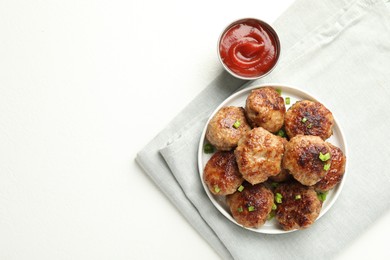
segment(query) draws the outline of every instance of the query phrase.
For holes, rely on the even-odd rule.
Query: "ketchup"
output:
[[[220,56],[222,61],[231,71],[240,76],[247,77],[257,77],[266,74],[273,68],[277,61],[279,54],[279,46],[275,34],[269,29],[260,23],[259,21],[249,19],[238,23],[229,28],[222,36],[220,41],[219,50]]]

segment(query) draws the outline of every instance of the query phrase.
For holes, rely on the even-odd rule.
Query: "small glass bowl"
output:
[[[229,72],[233,76],[245,80],[253,80],[261,78],[269,74],[276,66],[278,62],[280,55],[281,49],[280,40],[278,35],[271,25],[261,20],[254,18],[244,18],[235,21],[228,25],[223,31],[220,36],[218,40],[217,53],[218,51],[218,57],[225,70]],[[268,34],[272,36],[275,42],[276,56],[274,65],[264,72],[258,75],[251,76],[241,75],[231,70],[224,62],[220,52],[221,41],[228,30],[235,26],[239,24],[248,23],[255,23],[261,26],[264,30],[268,32]]]

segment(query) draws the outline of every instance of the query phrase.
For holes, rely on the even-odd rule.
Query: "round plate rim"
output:
[[[264,83],[262,84],[255,85],[248,87],[246,87],[234,93],[227,98],[218,105],[216,109],[212,112],[207,121],[201,135],[198,148],[198,170],[200,178],[203,188],[213,205],[217,208],[219,212],[223,215],[229,220],[239,226],[245,229],[259,233],[268,234],[284,234],[292,232],[297,230],[292,230],[286,231],[282,229],[276,229],[264,230],[260,228],[251,228],[245,227],[235,221],[232,217],[229,212],[225,211],[215,200],[214,196],[208,189],[206,185],[203,180],[203,148],[207,126],[212,117],[216,114],[216,112],[232,100],[245,92],[249,92],[254,89],[265,87],[281,88],[282,90],[286,90],[298,92],[302,93],[307,96],[313,101],[322,102],[316,98],[310,93],[299,88],[295,86],[281,83]],[[337,200],[341,192],[345,182],[348,171],[348,159],[345,166],[345,172],[342,181],[335,187],[337,188],[333,196],[332,201],[328,204],[326,208],[322,208],[320,214],[316,220],[317,221],[324,215],[325,215]],[[345,138],[343,131],[338,122],[339,122],[332,112],[334,119],[335,123],[334,127],[337,127],[340,134],[340,138],[339,142],[342,143],[344,155],[348,158],[348,152],[347,144]]]

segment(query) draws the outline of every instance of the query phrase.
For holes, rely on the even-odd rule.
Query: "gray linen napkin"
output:
[[[333,256],[389,208],[390,196],[390,176],[386,174],[390,142],[386,131],[389,127],[390,106],[386,103],[390,101],[390,73],[386,71],[390,66],[390,3],[386,0],[330,0],[326,1],[314,0],[298,0],[273,24],[281,38],[283,49],[282,56],[277,68],[264,79],[247,83],[232,78],[226,74],[221,75],[201,93],[153,140],[139,153],[136,159],[144,170],[178,208],[187,219],[224,259],[325,259]],[[348,146],[348,175],[342,193],[332,208],[310,228],[305,230],[281,235],[266,235],[245,230],[230,222],[215,209],[205,193],[200,181],[197,165],[197,150],[201,132],[210,114],[222,101],[243,85],[256,85],[266,82],[280,82],[294,85],[313,94],[331,109],[344,131]]]

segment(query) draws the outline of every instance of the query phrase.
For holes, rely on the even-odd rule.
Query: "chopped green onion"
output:
[[[237,121],[233,124],[233,127],[237,129],[238,127],[239,129],[240,124],[241,124],[239,120],[235,120]]]
[[[323,169],[326,171],[330,169],[331,164],[329,163],[328,163],[324,165]]]
[[[215,184],[214,189],[215,193],[219,193],[220,191],[220,189],[217,184],[216,186]]]
[[[243,208],[241,207],[240,207],[236,210],[241,213],[242,211],[243,213]]]
[[[272,181],[271,186],[274,188],[278,187],[279,183],[275,182],[273,182]]]
[[[325,154],[322,154],[322,152],[320,152],[319,157],[320,160],[324,162],[325,161],[329,160],[331,157],[330,153],[329,152]]]
[[[255,207],[253,206],[249,206],[248,209],[249,212],[251,212],[255,210]]]
[[[214,152],[214,147],[210,144],[208,143],[204,145],[204,153],[209,154]]]
[[[307,120],[306,116],[305,118],[304,116],[301,121],[303,123],[305,123]]]
[[[240,185],[238,189],[239,192],[242,192],[244,190],[244,186],[242,185]]]
[[[280,96],[282,92],[282,91],[283,90],[277,88],[275,89],[279,94]]]
[[[277,135],[282,137],[286,137],[285,131],[281,129],[277,132]]]
[[[328,192],[318,192],[317,195],[318,199],[323,202],[326,200]]]
[[[285,102],[288,106],[290,103],[290,97],[286,97],[285,100]]]
[[[295,200],[300,200],[301,199],[301,195],[299,194],[295,196]]]
[[[275,216],[275,211],[271,211],[267,217],[267,220],[270,220],[274,218]]]
[[[276,210],[277,208],[276,204],[273,204],[272,206],[272,210]]]
[[[275,196],[275,201],[280,204],[281,202],[282,204],[282,198],[283,198],[282,194],[278,193],[276,193]]]
[[[307,128],[310,128],[308,129],[312,128],[312,123],[309,123],[307,126]]]

